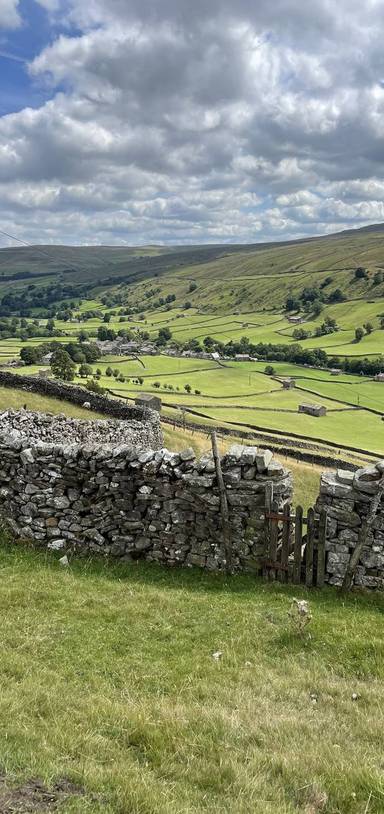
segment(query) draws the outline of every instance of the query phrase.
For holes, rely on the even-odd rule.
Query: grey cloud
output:
[[[381,46],[384,11],[382,0],[372,0],[364,5],[354,0],[313,0],[305,5],[301,0],[209,0],[87,0],[72,0],[71,20],[84,29],[81,36],[68,34],[53,41],[29,67],[32,80],[50,82],[53,98],[38,110],[26,110],[0,119],[0,182],[3,186],[4,212],[15,228],[45,229],[57,239],[120,242],[125,229],[130,242],[253,240],[318,233],[378,218],[384,181],[384,60]],[[40,0],[48,8],[56,9],[55,1]],[[12,184],[12,194],[6,195],[7,184]]]

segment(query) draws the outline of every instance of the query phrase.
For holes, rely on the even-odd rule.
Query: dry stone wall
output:
[[[85,422],[21,412],[0,415],[0,508],[2,515],[10,521],[16,534],[50,548],[82,554],[97,553],[124,560],[143,558],[168,564],[195,565],[219,571],[226,565],[215,466],[211,453],[197,460],[191,448],[178,453],[164,449],[152,450],[145,444],[126,442],[127,422]],[[234,568],[238,570],[251,571],[258,568],[258,561],[264,545],[264,497],[266,483],[272,483],[275,498],[282,508],[292,495],[292,480],[290,474],[268,451],[251,447],[233,446],[221,461],[228,495]]]
[[[326,557],[326,579],[331,584],[341,586],[350,557],[359,539],[359,532],[368,513],[371,502],[378,493],[380,480],[384,477],[384,461],[379,461],[376,465],[361,469],[354,472],[340,469],[335,472],[326,472],[321,475],[320,493],[316,505],[318,512],[322,508],[326,508],[328,517],[327,524]],[[384,589],[384,500],[380,500],[378,511],[372,525],[372,532],[368,534],[357,569],[354,582],[356,586],[379,589]]]

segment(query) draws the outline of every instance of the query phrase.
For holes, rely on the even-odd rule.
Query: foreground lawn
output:
[[[50,787],[62,778],[75,783],[83,792],[63,800],[58,811],[65,814],[188,814],[230,812],[236,814],[351,814],[376,813],[384,811],[383,755],[384,735],[384,599],[379,596],[350,596],[345,602],[333,591],[313,592],[258,582],[251,578],[210,576],[197,571],[169,571],[140,564],[117,568],[79,561],[66,571],[51,557],[17,548],[0,550],[1,655],[0,668],[0,765],[14,785],[36,776]],[[309,596],[313,616],[311,638],[298,636],[291,628],[286,613],[293,595]]]

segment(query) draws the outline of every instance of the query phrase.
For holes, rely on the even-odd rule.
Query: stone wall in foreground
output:
[[[147,445],[125,443],[123,434],[124,422],[78,422],[35,415],[34,423],[22,412],[0,416],[0,510],[19,537],[32,539],[41,545],[82,554],[96,553],[124,560],[143,558],[168,564],[196,565],[217,571],[225,566],[219,495],[214,462],[210,453],[197,460],[191,448],[179,453],[149,449]],[[255,569],[264,544],[264,497],[266,483],[273,483],[274,496],[281,506],[292,497],[292,481],[289,472],[272,457],[272,453],[252,447],[234,446],[222,459],[223,477],[227,485],[234,569],[251,571]],[[95,424],[115,425],[104,430],[104,438],[96,434]]]
[[[321,475],[320,493],[316,505],[316,509],[326,508],[328,517],[327,526],[326,555],[326,579],[330,584],[341,585],[351,554],[358,541],[359,531],[369,510],[370,503],[379,490],[379,483],[384,474],[384,461],[380,461],[375,465],[352,472],[340,469],[335,472],[326,472]],[[367,537],[356,573],[354,582],[356,586],[380,589],[384,589],[384,500],[381,500],[372,527],[372,533]]]

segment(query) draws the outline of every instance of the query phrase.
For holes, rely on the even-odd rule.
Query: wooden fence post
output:
[[[211,436],[212,449],[215,465],[217,481],[220,499],[220,508],[222,521],[223,537],[226,562],[226,571],[229,575],[232,570],[232,546],[227,495],[222,473],[220,457],[217,444],[217,439],[215,431],[212,431]]]
[[[315,519],[314,508],[308,509],[307,524],[306,560],[306,576],[305,583],[307,587],[311,587],[313,584],[313,570],[314,548]]]
[[[288,581],[288,565],[290,541],[291,523],[291,508],[290,504],[286,504],[283,511],[284,517],[282,535],[281,562],[282,567],[280,573],[280,579],[283,583]]]
[[[302,506],[297,506],[295,516],[295,530],[294,553],[294,557],[293,580],[294,584],[300,584],[301,580],[302,545],[303,512]]]
[[[262,574],[265,579],[268,575],[268,570],[266,563],[270,558],[271,527],[271,521],[267,515],[272,511],[273,493],[273,485],[271,482],[267,482],[265,488],[265,506],[264,535],[265,540],[264,545],[264,561]]]
[[[277,574],[276,565],[277,557],[278,535],[279,530],[278,527],[278,520],[273,518],[272,518],[270,522],[270,559],[271,565],[269,571],[269,577],[271,581],[275,581]],[[278,502],[274,500],[272,503],[271,513],[275,515],[279,513],[279,506]]]

